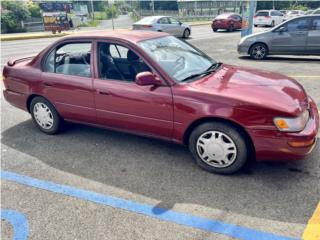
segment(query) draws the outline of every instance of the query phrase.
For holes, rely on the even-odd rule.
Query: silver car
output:
[[[268,55],[320,55],[320,15],[308,15],[291,19],[265,32],[255,33],[242,38],[238,45],[238,50],[239,54],[249,54],[254,59],[264,59]]]
[[[187,24],[185,24],[181,22],[177,19],[173,17],[167,16],[150,16],[144,18],[137,22],[133,24],[133,30],[146,30],[153,31],[166,32],[172,35],[179,37],[187,38],[190,36],[191,32],[191,27]]]

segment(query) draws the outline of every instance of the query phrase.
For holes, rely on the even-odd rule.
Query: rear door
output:
[[[320,54],[320,17],[313,17],[311,21],[310,29],[308,33],[307,45],[306,50],[308,54]]]
[[[93,83],[92,75],[93,69],[91,52],[92,44],[89,40],[84,42],[66,42],[53,49],[47,56],[44,63],[41,79],[42,79],[42,90],[45,97],[52,102],[60,114],[66,119],[87,122],[95,123],[96,119],[94,103]]]
[[[303,54],[306,50],[306,46],[308,34],[309,24],[309,18],[300,18],[296,19],[292,19],[285,24],[280,27],[284,27],[284,31],[279,31],[279,27],[273,32],[272,41],[271,39],[270,49],[269,49],[271,53],[287,54]]]
[[[158,30],[172,34],[173,32],[171,28],[171,25],[168,17],[163,17],[159,19],[157,23],[158,27]]]
[[[169,19],[170,23],[170,28],[171,34],[177,36],[181,37],[183,33],[184,29],[181,26],[180,22],[175,18],[170,17]]]

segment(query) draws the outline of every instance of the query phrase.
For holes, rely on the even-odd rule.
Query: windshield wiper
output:
[[[206,71],[214,71],[218,69],[222,64],[221,62],[216,62],[212,64]]]
[[[223,63],[217,62],[215,63],[214,63],[207,69],[203,72],[197,73],[198,74],[193,74],[189,76],[182,80],[180,81],[183,82],[188,81],[188,80],[202,76],[208,75],[213,72],[217,70],[221,65]]]

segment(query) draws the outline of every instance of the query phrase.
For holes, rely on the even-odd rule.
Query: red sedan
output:
[[[318,111],[315,103],[306,93],[302,86],[293,79],[279,74],[220,63],[215,61],[191,45],[165,33],[134,31],[107,31],[69,36],[59,40],[39,53],[36,57],[32,57],[9,61],[3,70],[4,94],[6,100],[15,106],[29,112],[36,126],[44,133],[53,134],[59,131],[64,121],[68,121],[104,127],[168,140],[174,142],[187,145],[197,163],[206,170],[218,173],[232,173],[238,171],[248,159],[254,157],[258,160],[289,160],[300,159],[310,153],[315,144],[319,123]]]
[[[211,26],[213,31],[215,32],[219,29],[223,29],[227,30],[231,32],[237,29],[241,29],[242,25],[242,19],[240,15],[235,13],[226,13],[219,15],[213,19]]]

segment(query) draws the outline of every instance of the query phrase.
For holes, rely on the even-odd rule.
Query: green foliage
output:
[[[3,11],[1,15],[1,31],[2,33],[9,32],[15,32],[22,31],[21,22],[23,20],[24,20],[30,16],[27,6],[24,2],[16,1],[2,1],[1,4]]]
[[[287,9],[292,10],[297,10],[308,11],[308,7],[307,7],[303,5],[293,5],[291,6]]]
[[[35,4],[31,1],[29,1],[27,5],[28,9],[29,13],[30,11],[30,16],[35,18],[39,18],[42,17],[41,14],[40,8],[38,4]]]

